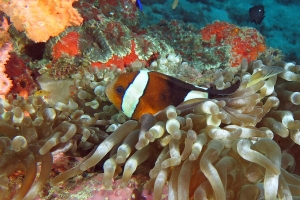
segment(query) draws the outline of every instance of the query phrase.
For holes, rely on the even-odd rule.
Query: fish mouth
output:
[[[114,92],[114,86],[116,82],[116,79],[113,80],[109,83],[106,85],[105,90],[106,95],[111,102],[111,100],[112,96],[113,98]]]
[[[109,99],[109,93],[110,93],[112,89],[112,85],[110,82],[107,86],[106,84],[105,91],[106,95]]]

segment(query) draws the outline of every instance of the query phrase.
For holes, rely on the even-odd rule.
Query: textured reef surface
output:
[[[253,27],[260,31],[265,36],[267,45],[280,49],[286,54],[289,61],[295,61],[299,56],[299,45],[296,41],[299,36],[298,21],[293,19],[299,19],[300,15],[298,11],[300,6],[299,1],[289,0],[263,0],[259,2],[252,0],[245,1],[235,0],[223,1],[225,0],[217,0],[213,1],[209,0],[180,0],[175,10],[170,9],[173,0],[162,1],[156,0],[151,0],[147,1],[144,1],[144,12],[147,18],[141,20],[141,24],[144,26],[157,23],[163,19],[171,20],[172,19],[180,20],[186,23],[191,23],[199,29],[216,20],[229,22],[241,26]],[[259,24],[252,23],[248,12],[250,8],[259,5],[264,5],[265,16],[261,23]]]
[[[281,0],[274,1],[274,13],[271,12],[271,2],[264,0],[266,15],[260,24],[255,25],[248,21],[248,9],[256,4],[232,1],[170,1],[101,0],[97,1],[67,0],[0,0],[0,200],[39,199],[148,199],[179,199],[219,199],[250,199],[300,199],[300,71],[294,39],[283,39],[287,32],[297,38],[295,30],[282,22],[272,32],[270,27],[285,14],[288,6],[292,11],[300,4]],[[218,92],[236,86],[237,90],[225,95],[216,95],[211,98],[198,98],[186,101],[179,105],[170,105],[153,115],[146,112],[137,120],[130,119],[109,101],[105,91],[108,84],[121,74],[138,71],[145,68],[164,74],[194,85],[213,89]],[[166,95],[176,98],[179,93],[170,87]],[[148,103],[161,104],[146,98],[145,111]],[[281,40],[278,44],[274,42],[275,35]],[[162,89],[157,84],[157,92]]]

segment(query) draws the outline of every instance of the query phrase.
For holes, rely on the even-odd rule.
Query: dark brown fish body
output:
[[[257,5],[259,6],[255,6],[249,9],[249,11],[250,21],[255,23],[256,24],[260,24],[264,18],[265,16],[264,6],[262,5]]]

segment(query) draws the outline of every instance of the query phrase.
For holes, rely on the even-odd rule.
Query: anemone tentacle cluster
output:
[[[61,152],[67,152],[73,156],[77,156],[87,151],[91,151],[94,146],[100,143],[109,135],[98,128],[99,125],[106,125],[112,123],[121,123],[125,121],[125,116],[121,114],[114,116],[114,120],[110,118],[118,111],[111,106],[107,104],[107,99],[104,92],[105,87],[103,84],[114,77],[112,70],[107,70],[97,71],[96,68],[92,75],[88,71],[80,75],[86,77],[84,82],[77,74],[77,79],[74,83],[78,89],[74,98],[76,102],[71,98],[67,104],[61,102],[57,102],[53,105],[49,105],[46,98],[39,95],[31,96],[26,99],[18,96],[15,100],[12,95],[8,96],[7,100],[0,99],[0,136],[0,163],[1,175],[0,199],[34,199],[42,189],[48,180],[51,172],[53,160],[53,156]],[[13,185],[9,183],[15,171],[23,171],[25,175],[20,188],[16,192],[12,192]],[[85,109],[93,109],[92,115],[87,115]],[[38,172],[38,163],[41,163],[41,168]],[[95,75],[95,79],[90,77]]]
[[[264,66],[260,60],[248,63],[245,60],[237,73],[228,70],[218,71],[213,78],[214,87],[223,89],[240,80],[241,84],[237,91],[230,95],[213,99],[196,99],[175,107],[170,106],[155,115],[145,114],[137,121],[128,119],[108,102],[104,92],[105,85],[120,73],[125,73],[120,70],[110,70],[88,69],[73,76],[75,92],[68,104],[58,102],[51,107],[42,96],[30,97],[26,100],[20,97],[15,99],[11,96],[6,100],[0,100],[0,170],[0,199],[7,199],[12,186],[9,179],[17,168],[26,172],[21,185],[14,195],[14,199],[33,199],[45,184],[50,174],[53,154],[60,152],[75,156],[85,156],[79,163],[50,180],[50,185],[57,185],[96,166],[99,162],[103,163],[103,185],[106,190],[114,188],[112,179],[121,179],[120,187],[126,187],[130,182],[130,178],[141,167],[150,165],[149,180],[144,186],[145,190],[152,190],[154,199],[160,199],[167,186],[169,199],[277,199],[291,199],[300,197],[300,178],[292,172],[299,173],[299,163],[294,152],[299,149],[300,140],[299,89],[296,85],[300,82],[299,66],[292,63],[279,62],[275,67]],[[37,173],[37,163],[42,163],[39,177],[35,180]],[[273,70],[277,70],[278,76],[267,76]],[[12,162],[19,159],[18,163]]]

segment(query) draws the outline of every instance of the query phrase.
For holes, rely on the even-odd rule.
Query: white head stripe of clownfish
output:
[[[145,70],[140,70],[138,74],[133,81],[128,87],[123,97],[122,104],[122,109],[125,115],[131,118],[139,102],[140,97],[142,96],[147,85],[149,79],[149,75],[148,74],[149,70],[143,69]]]
[[[206,92],[199,91],[193,90],[189,92],[184,99],[184,101],[191,100],[189,99],[204,98],[208,98],[208,93]]]

